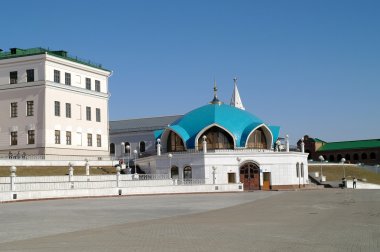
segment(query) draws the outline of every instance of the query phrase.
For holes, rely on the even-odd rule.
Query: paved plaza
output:
[[[169,195],[100,198],[49,200],[0,204],[0,251],[356,251],[380,251],[380,190],[329,189],[325,190],[277,192],[257,192],[205,194]]]

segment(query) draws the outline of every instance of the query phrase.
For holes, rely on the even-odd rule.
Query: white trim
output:
[[[233,149],[237,148],[236,147],[236,140],[234,134],[233,134],[228,130],[220,125],[216,123],[213,123],[202,129],[196,136],[194,146],[195,146],[195,150],[198,150],[198,141],[199,137],[201,137],[203,133],[212,127],[214,127],[215,126],[220,128],[227,132],[232,138],[233,140]]]
[[[271,131],[268,126],[265,125],[265,124],[261,124],[259,125],[252,130],[246,139],[245,146],[246,149],[247,147],[248,141],[253,132],[258,129],[262,127],[266,128],[269,131],[271,139],[270,140],[270,141],[267,140],[267,145],[267,149],[271,149],[271,148],[273,141],[273,135]],[[267,137],[267,133],[266,135],[264,131],[264,133]],[[269,142],[269,145],[268,143]]]

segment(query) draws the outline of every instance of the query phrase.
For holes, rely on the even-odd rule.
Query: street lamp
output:
[[[121,150],[122,160],[124,164],[124,159],[125,147],[125,143],[123,142],[121,142]]]
[[[130,145],[127,145],[126,148],[127,148],[128,156],[127,155],[128,159],[127,168],[129,172],[130,167],[129,167],[130,153]]]
[[[171,163],[173,155],[170,153],[168,154],[169,162],[169,171],[168,175],[169,173],[169,178],[171,178],[171,167],[172,167]]]
[[[346,177],[345,172],[345,167],[344,162],[345,164],[346,160],[347,159],[343,158],[342,157],[341,162],[343,166],[343,175],[344,173],[343,178],[345,178]]]
[[[319,157],[320,162],[321,160],[320,171],[320,182],[322,182],[323,173],[322,172],[322,162],[325,160],[323,156],[321,154]]]
[[[137,157],[138,152],[139,151],[135,150],[133,152],[135,156],[134,164],[135,168],[135,175],[137,175],[137,171],[136,167]]]

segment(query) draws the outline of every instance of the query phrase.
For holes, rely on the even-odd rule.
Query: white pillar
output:
[[[237,168],[236,179],[236,183],[240,183],[240,164],[241,158],[239,157],[237,157],[238,167]]]
[[[120,170],[121,170],[120,166],[116,166],[116,186],[119,187],[120,177]]]
[[[217,183],[216,182],[216,171],[217,167],[216,166],[212,166],[213,173],[212,171],[213,177],[213,184]]]
[[[161,156],[161,140],[159,139],[157,139],[157,156]]]
[[[205,135],[201,138],[203,138],[203,143],[202,141],[203,147],[203,153],[207,153],[207,140],[206,142],[207,137]]]
[[[11,176],[10,177],[11,187],[11,191],[15,191],[15,186],[16,172],[17,168],[15,166],[11,166],[13,167],[10,167]]]
[[[289,142],[289,135],[286,135],[286,152],[289,152],[290,151]]]
[[[69,163],[69,180],[71,183],[72,179],[72,178],[74,174],[73,172],[74,172],[73,164],[71,163]]]
[[[305,148],[304,139],[302,136],[301,141],[301,152],[304,153],[305,153]]]
[[[88,161],[86,158],[85,168],[86,172],[86,176],[89,176],[90,174],[90,166]]]

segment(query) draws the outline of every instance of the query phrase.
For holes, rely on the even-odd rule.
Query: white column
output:
[[[73,174],[74,170],[73,165],[70,161],[69,166],[69,181],[71,182],[73,178],[74,172]]]
[[[161,140],[159,139],[157,139],[157,156],[161,156]]]
[[[286,135],[286,152],[289,152],[290,151],[289,142],[289,135]]]
[[[89,176],[90,174],[90,166],[88,161],[86,158],[85,168],[86,172],[86,176]]]
[[[116,169],[116,186],[119,187],[120,179],[120,170],[121,170],[120,166],[117,166]]]
[[[238,166],[237,167],[236,179],[236,183],[241,183],[240,180],[240,164],[241,158],[239,157],[237,157]]]
[[[305,153],[305,148],[304,139],[302,136],[301,141],[301,152],[304,153]]]
[[[201,137],[203,138],[203,143],[202,141],[203,147],[203,153],[207,153],[207,140],[206,142],[207,137],[205,136]]]
[[[11,174],[10,178],[11,186],[11,191],[15,191],[15,187],[16,173],[17,168],[14,166],[13,165],[10,169]]]

